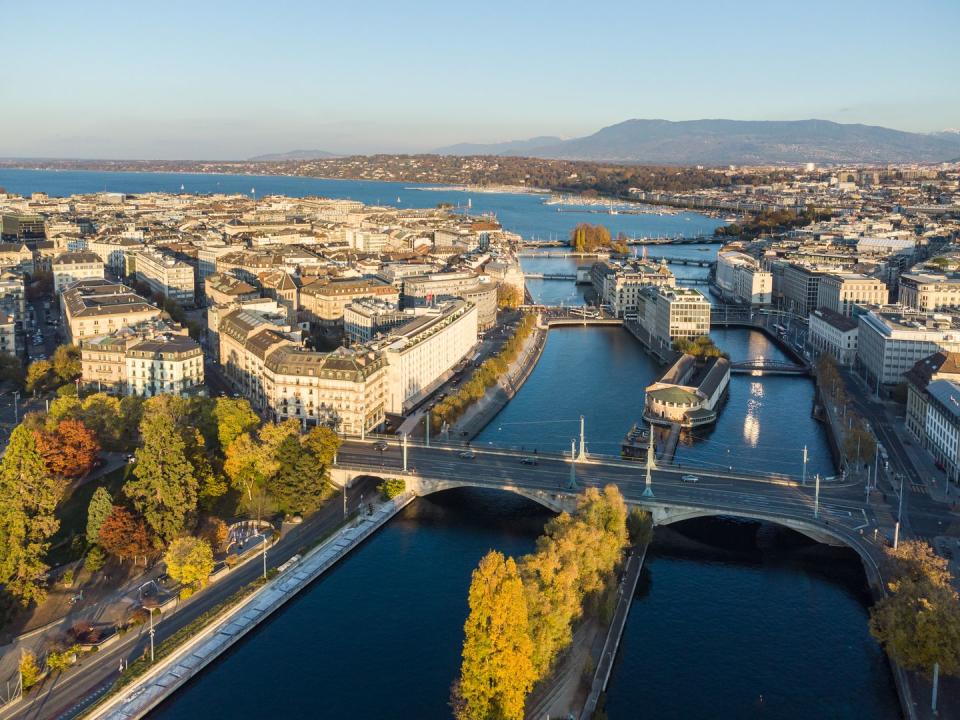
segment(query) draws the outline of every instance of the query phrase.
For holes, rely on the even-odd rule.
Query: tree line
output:
[[[536,317],[526,314],[519,322],[513,335],[508,339],[499,353],[483,362],[461,386],[458,392],[445,398],[436,405],[431,413],[431,425],[434,430],[440,430],[445,422],[450,426],[462,415],[471,404],[484,396],[488,388],[492,387],[508,370],[511,364],[518,358],[526,340],[534,330],[536,325]]]
[[[591,487],[583,493],[573,514],[563,513],[550,521],[536,544],[536,550],[518,562],[496,551],[489,552],[474,571],[469,591],[469,614],[465,624],[460,677],[452,687],[451,702],[457,720],[522,719],[526,698],[536,682],[548,678],[560,653],[572,643],[574,626],[588,610],[600,607],[608,590],[615,585],[615,570],[628,543],[628,513],[617,486],[609,485],[601,491]],[[649,519],[637,514],[630,525],[649,526]]]
[[[614,241],[611,236],[610,232],[605,226],[586,223],[580,223],[571,230],[569,237],[569,245],[576,253],[589,253],[604,250],[611,250],[616,253],[627,254],[629,250],[626,236],[621,233]]]
[[[815,222],[829,219],[834,214],[830,211],[808,207],[800,212],[792,210],[769,210],[758,213],[748,220],[742,223],[734,223],[716,228],[714,232],[715,236],[730,237],[738,237],[744,239],[753,239],[762,235],[769,235],[783,233],[795,228],[807,226]]]

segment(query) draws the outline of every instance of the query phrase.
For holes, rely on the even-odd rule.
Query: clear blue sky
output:
[[[0,0],[5,68],[0,78],[0,156],[239,159],[258,154],[304,148],[341,152],[420,151],[460,141],[489,142],[541,135],[580,136],[628,118],[830,119],[925,132],[960,126],[960,0],[803,0],[704,0],[500,1],[460,2],[300,1],[32,2]]]

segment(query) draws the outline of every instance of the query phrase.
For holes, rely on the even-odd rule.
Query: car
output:
[[[530,456],[526,456],[521,459],[522,464],[534,466],[538,464],[537,458]]]
[[[477,455],[471,450],[465,450],[458,453],[458,456],[463,459],[474,459]]]
[[[694,475],[687,474],[682,476],[680,481],[690,483],[695,483],[699,482],[699,478]]]
[[[384,440],[377,440],[373,445],[373,449],[383,452],[389,448],[389,444]]]

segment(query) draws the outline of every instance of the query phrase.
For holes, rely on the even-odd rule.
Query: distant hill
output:
[[[248,162],[277,162],[298,160],[305,161],[340,157],[339,155],[321,150],[294,150],[283,153],[267,154],[249,158]]]
[[[541,136],[523,140],[518,140],[487,144],[463,143],[436,149],[434,153],[442,155],[456,155],[460,156],[475,155],[527,155],[539,148],[553,146],[563,142],[562,138],[554,136]]]
[[[634,119],[606,127],[589,136],[550,144],[538,144],[519,150],[510,148],[473,154],[525,155],[558,159],[689,165],[695,164],[714,165],[741,164],[746,165],[813,162],[822,163],[879,163],[952,161],[960,154],[960,134],[948,132],[929,134],[913,133],[859,124],[841,124],[823,120],[771,121],[700,120],[680,122]],[[497,148],[493,146],[459,145],[454,147]],[[522,143],[503,143],[507,145],[522,147]]]

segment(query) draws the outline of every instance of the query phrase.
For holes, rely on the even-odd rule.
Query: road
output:
[[[130,633],[117,645],[88,657],[81,672],[69,672],[28,696],[27,700],[5,710],[0,709],[0,720],[19,719],[43,720],[73,717],[99,697],[116,679],[121,661],[131,662],[142,655],[150,643],[145,627],[138,633]],[[258,577],[262,572],[262,563],[250,561],[188,600],[175,612],[157,623],[155,641],[159,643]],[[303,546],[313,544],[335,530],[343,520],[343,502],[335,497],[315,514],[293,528],[275,545],[268,550],[268,568],[277,567],[299,551]],[[361,508],[361,496],[373,497],[377,480],[371,478],[358,481],[347,493],[347,507],[351,511]]]

